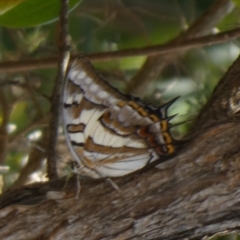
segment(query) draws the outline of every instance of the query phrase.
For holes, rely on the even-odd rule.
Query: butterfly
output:
[[[175,99],[159,107],[151,105],[145,105],[139,98],[129,95],[123,94],[106,82],[93,67],[87,58],[82,56],[73,63],[68,73],[63,93],[63,125],[68,145],[71,152],[75,160],[72,165],[72,171],[78,174],[96,178],[118,177],[126,175],[136,171],[157,160],[162,159],[166,156],[173,154],[176,150],[175,142],[169,130],[169,121],[173,118],[167,116],[168,107],[177,99]]]

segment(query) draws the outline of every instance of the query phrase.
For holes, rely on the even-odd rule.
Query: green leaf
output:
[[[17,129],[15,130],[18,131],[25,127],[29,122],[30,120],[29,115],[27,111],[27,107],[28,105],[26,101],[20,101],[22,102],[18,102],[14,107],[14,109],[10,117],[10,122],[16,125]]]
[[[21,2],[25,0],[1,0],[0,3],[0,15],[1,15],[8,11],[17,5]]]
[[[232,2],[234,2],[239,9],[240,7],[240,0],[232,0]]]
[[[14,7],[0,16],[0,25],[16,28],[23,27],[29,27],[48,23],[53,21],[57,19],[59,15],[60,7],[60,1],[58,0],[50,0],[46,1],[42,0],[25,0]],[[71,10],[78,5],[81,1],[82,0],[70,0],[69,3],[69,9]]]

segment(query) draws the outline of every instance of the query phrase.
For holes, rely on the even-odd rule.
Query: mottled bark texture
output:
[[[240,226],[240,153],[239,149],[240,143],[239,105],[240,89],[240,56],[220,81],[208,103],[203,108],[198,116],[185,144],[174,157],[156,166],[128,176],[114,180],[122,192],[122,196],[106,181],[81,180],[81,191],[78,199],[76,199],[76,178],[70,179],[64,191],[65,178],[54,182],[37,184],[10,191],[3,194],[0,199],[0,212],[1,222],[0,239],[86,239],[90,240],[103,239],[182,239],[186,238],[197,239],[225,230],[238,230]]]

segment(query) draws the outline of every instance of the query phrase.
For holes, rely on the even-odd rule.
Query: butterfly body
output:
[[[73,168],[74,172],[82,175],[86,175],[94,178],[111,177],[117,177],[125,175],[138,170],[164,156],[169,155],[175,152],[175,147],[174,142],[169,131],[169,119],[166,112],[171,102],[158,108],[151,105],[145,105],[137,98],[130,95],[124,95],[114,88],[101,78],[86,58],[82,57],[75,62],[70,69],[64,90],[63,99],[63,117],[64,127],[68,144],[76,163]]]

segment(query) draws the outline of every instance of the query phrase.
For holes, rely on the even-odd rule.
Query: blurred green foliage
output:
[[[79,0],[73,0],[69,2],[73,9],[69,17],[69,34],[71,39],[72,53],[92,53],[134,48],[163,43],[169,41],[183,31],[204,13],[215,0],[208,0],[106,0],[102,1],[94,0],[83,1],[78,6]],[[178,113],[173,123],[194,119],[200,109],[210,96],[217,83],[227,70],[239,53],[238,41],[226,43],[192,50],[178,56],[170,62],[157,78],[152,80],[145,92],[141,92],[141,97],[148,103],[159,105],[177,96],[181,96],[170,109],[170,115]],[[49,99],[51,95],[54,80],[56,76],[56,69],[50,68],[24,72],[0,73],[0,89],[8,103],[9,121],[8,125],[9,135],[8,155],[4,164],[10,166],[10,170],[4,174],[5,190],[16,180],[28,158],[30,150],[38,145],[39,138],[33,139],[29,138],[30,134],[46,128],[48,121],[48,113],[50,108]],[[26,0],[0,16],[0,53],[1,61],[28,59],[39,59],[58,55],[58,34],[59,28],[57,23],[52,21],[57,17],[59,10],[59,0],[44,1],[40,0]],[[113,85],[124,91],[134,75],[139,71],[147,57],[133,57],[103,62],[99,61],[95,65],[106,79]],[[214,28],[219,31],[228,30],[237,25],[240,19],[239,9],[237,7]],[[175,132],[175,136],[182,137],[186,132],[191,123],[180,125]],[[3,105],[0,105],[0,123],[6,117]],[[63,158],[64,153],[60,152],[59,159]]]
[[[0,25],[8,27],[18,28],[21,27],[29,27],[38,25],[42,25],[53,21],[57,19],[59,14],[60,8],[60,0],[50,0],[46,1],[38,0],[24,0],[15,6],[16,7],[11,8],[0,15]],[[78,5],[81,0],[70,0],[69,3],[70,10],[74,8]]]

